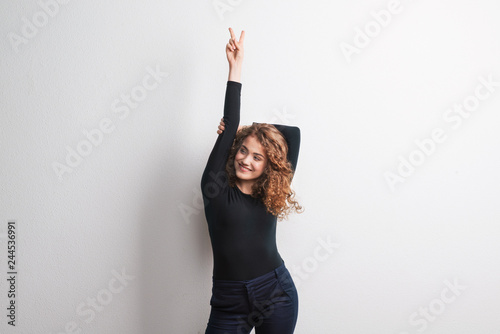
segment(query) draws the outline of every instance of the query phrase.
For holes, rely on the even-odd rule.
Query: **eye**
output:
[[[255,156],[254,155],[254,160],[259,161],[261,160],[259,157]]]
[[[245,153],[245,150],[243,148],[240,148],[240,153],[243,153],[241,154]]]

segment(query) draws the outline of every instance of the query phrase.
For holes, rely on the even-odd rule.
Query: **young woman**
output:
[[[239,127],[240,116],[241,74],[243,55],[244,30],[237,42],[233,31],[230,27],[231,38],[226,46],[226,53],[229,64],[229,75],[227,83],[224,108],[224,116],[217,131],[219,135],[213,148],[202,176],[201,185],[214,261],[212,295],[210,301],[211,311],[205,334],[236,334],[249,333],[254,327],[257,334],[290,334],[294,332],[298,314],[298,294],[292,279],[276,247],[276,224],[292,211],[301,212],[302,208],[294,199],[295,194],[290,187],[297,162],[300,143],[300,128],[275,124],[255,123],[251,126]]]

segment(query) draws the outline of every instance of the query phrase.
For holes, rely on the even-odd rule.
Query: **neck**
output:
[[[250,181],[238,179],[235,182],[238,187],[243,193],[248,194],[252,194],[252,186],[255,181]]]

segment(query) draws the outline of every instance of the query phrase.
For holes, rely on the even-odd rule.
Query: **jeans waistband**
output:
[[[248,285],[252,285],[254,286],[271,279],[276,278],[287,270],[284,261],[283,261],[281,265],[273,270],[267,273],[252,279],[246,280],[228,280],[212,279],[214,285],[220,286],[237,288],[238,287],[243,287]]]

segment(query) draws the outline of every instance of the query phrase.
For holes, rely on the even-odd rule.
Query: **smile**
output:
[[[240,170],[244,172],[248,172],[251,171],[251,170],[245,167],[244,167],[240,164],[239,163]]]

